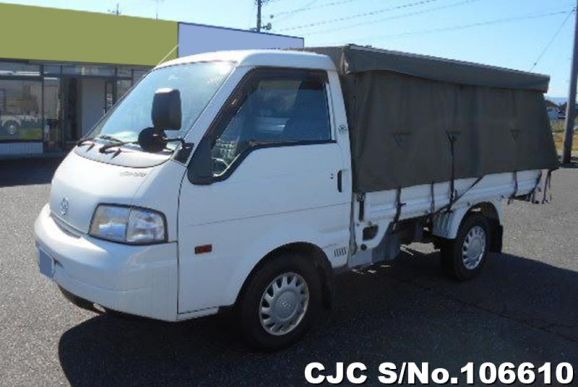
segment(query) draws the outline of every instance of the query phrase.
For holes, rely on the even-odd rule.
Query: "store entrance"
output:
[[[87,135],[102,117],[131,86],[131,80],[119,80],[101,77],[77,77],[65,76],[60,79],[60,90],[58,95],[59,105],[58,117],[50,118],[47,113],[46,128],[48,132],[45,150],[54,152],[67,151],[73,148],[79,139]]]
[[[46,132],[45,152],[58,152],[71,150],[79,139],[86,135],[98,121],[105,112],[106,104],[107,85],[110,81],[104,78],[93,78],[65,76],[54,80],[59,83],[59,91],[52,91],[52,99],[46,102],[45,106],[53,104],[56,99],[58,102],[54,109],[47,109],[57,111],[53,118],[51,112],[46,112]],[[51,88],[50,84],[45,84],[46,89]],[[56,88],[56,84],[52,87]]]
[[[44,124],[44,151],[48,153],[57,152],[61,152],[63,148],[63,138],[61,129],[62,119],[62,98],[61,79],[54,77],[46,77],[43,81],[43,102]]]
[[[70,150],[78,140],[81,134],[80,130],[81,98],[80,79],[76,77],[64,77],[60,78],[45,78],[44,85],[45,132],[44,136],[45,142],[44,146],[45,152],[60,152]]]
[[[62,77],[62,91],[61,100],[63,101],[62,106],[62,131],[65,149],[69,149],[72,143],[76,142],[80,137],[79,124],[78,119],[81,113],[79,104],[81,96],[80,81],[78,78],[66,77]]]

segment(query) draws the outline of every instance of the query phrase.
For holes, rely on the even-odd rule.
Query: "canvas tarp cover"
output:
[[[448,181],[452,178],[452,164],[455,179],[481,177],[496,173],[541,169],[554,169],[558,167],[558,160],[542,93],[547,89],[548,77],[479,65],[477,77],[475,65],[410,55],[405,62],[398,60],[403,54],[349,47],[313,48],[309,50],[329,55],[335,61],[340,73],[349,123],[355,192],[371,192]],[[411,76],[402,68],[391,65],[392,55],[394,64],[405,63],[411,70]],[[444,68],[444,62],[453,71],[453,75]],[[433,60],[436,64],[432,70],[429,66]]]

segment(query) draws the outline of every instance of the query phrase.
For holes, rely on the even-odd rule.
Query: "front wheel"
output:
[[[490,227],[486,217],[479,213],[472,213],[463,220],[455,240],[446,241],[441,248],[441,252],[442,264],[447,274],[461,281],[472,279],[480,273],[487,260],[488,251],[490,246]]]
[[[257,270],[251,278],[239,301],[238,308],[238,315],[243,335],[248,344],[256,348],[267,350],[276,350],[289,346],[301,338],[307,331],[317,317],[320,310],[321,300],[321,286],[320,281],[312,262],[303,257],[290,254],[283,254],[276,257]]]

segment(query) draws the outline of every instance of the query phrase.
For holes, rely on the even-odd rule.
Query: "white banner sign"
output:
[[[263,49],[276,48],[280,49],[295,48],[300,48],[304,47],[304,40],[303,38],[239,30],[208,26],[180,23],[179,26],[179,46],[178,55],[181,57],[200,53],[224,50],[255,49]]]

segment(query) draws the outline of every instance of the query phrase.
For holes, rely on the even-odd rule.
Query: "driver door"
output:
[[[334,258],[333,251],[344,251],[349,244],[349,223],[351,192],[350,184],[338,178],[350,165],[337,141],[330,111],[331,102],[326,73],[321,71],[265,69],[258,69],[249,74],[218,116],[217,120],[207,134],[212,145],[213,179],[211,185],[195,185],[185,179],[180,196],[179,223],[179,312],[184,313],[233,304],[242,284],[256,263],[270,250],[287,243],[304,241],[314,243],[327,251],[330,259]]]

